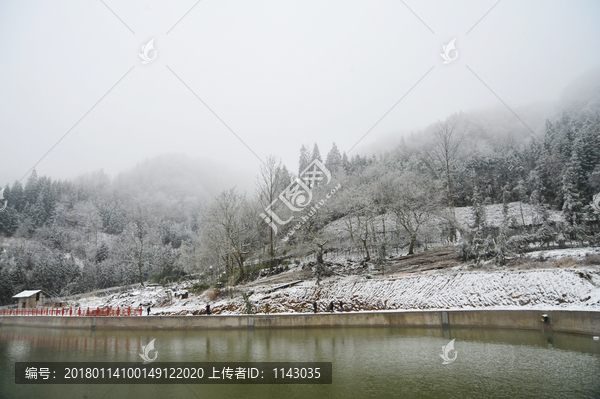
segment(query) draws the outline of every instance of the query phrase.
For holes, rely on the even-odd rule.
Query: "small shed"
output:
[[[17,300],[17,308],[34,308],[38,306],[45,306],[46,302],[50,297],[48,294],[41,290],[26,290],[12,297]]]

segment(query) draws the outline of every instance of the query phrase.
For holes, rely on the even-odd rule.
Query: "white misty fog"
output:
[[[275,153],[291,170],[296,172],[300,145],[317,142],[325,153],[334,141],[341,151],[348,151],[400,98],[405,97],[352,152],[371,153],[399,142],[399,135],[417,131],[454,113],[471,111],[496,113],[523,132],[528,132],[469,68],[534,130],[543,127],[545,118],[553,114],[562,93],[571,81],[600,65],[599,3],[555,1],[501,2],[486,15],[495,2],[469,1],[456,2],[340,1],[233,1],[199,3],[186,15],[196,2],[74,2],[5,1],[0,4],[0,123],[2,150],[1,185],[18,180],[70,129],[85,116],[37,167],[38,173],[59,180],[102,169],[112,176],[147,159],[164,154],[179,154],[228,168],[231,180],[224,183],[252,191],[252,175],[258,172],[259,160]],[[443,65],[439,52],[453,37],[460,55],[452,64]],[[153,39],[157,58],[145,66],[139,56],[141,47]],[[120,82],[86,115],[88,111],[122,78]],[[433,67],[431,71],[411,89]]]

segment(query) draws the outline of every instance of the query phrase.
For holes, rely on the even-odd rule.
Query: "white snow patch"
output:
[[[584,258],[588,255],[600,255],[600,248],[586,247],[588,248],[571,248],[559,249],[543,250],[535,251],[524,254],[524,256],[528,258],[539,259],[559,259],[567,257],[576,258]]]
[[[500,309],[580,309],[600,311],[600,269],[582,267],[575,269],[545,269],[514,271],[471,271],[467,272],[415,274],[406,276],[367,279],[357,276],[324,279],[318,287],[313,279],[291,287],[271,292],[273,286],[265,285],[253,286],[249,298],[255,313],[264,313],[268,301],[271,313],[287,313],[312,312],[312,302],[317,300],[320,312],[327,311],[330,301],[343,302],[346,311],[469,309],[495,308]],[[80,307],[127,306],[152,305],[152,314],[201,314],[209,302],[213,314],[245,314],[247,305],[238,293],[234,298],[220,298],[211,302],[204,294],[190,294],[187,299],[172,298],[172,302],[168,300],[167,289],[162,287],[151,289],[146,288],[101,298],[95,297],[85,298],[78,300]],[[249,288],[242,286],[242,290]]]

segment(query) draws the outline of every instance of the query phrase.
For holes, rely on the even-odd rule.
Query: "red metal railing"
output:
[[[0,309],[0,316],[70,316],[68,317],[77,316],[141,316],[143,310],[141,306],[139,307],[107,307],[92,309],[73,308],[55,307],[8,309]]]

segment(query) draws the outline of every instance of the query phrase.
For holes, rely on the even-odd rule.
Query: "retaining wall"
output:
[[[600,311],[567,311],[513,310],[458,310],[456,311],[410,311],[339,313],[264,315],[222,315],[200,316],[140,316],[130,317],[124,316],[114,317],[92,316],[88,317],[26,316],[0,316],[0,326],[7,326],[94,329],[247,329],[286,328],[328,328],[351,327],[429,327],[440,328],[444,327],[540,330],[595,335],[600,335]],[[541,321],[544,314],[548,316],[548,322]]]

